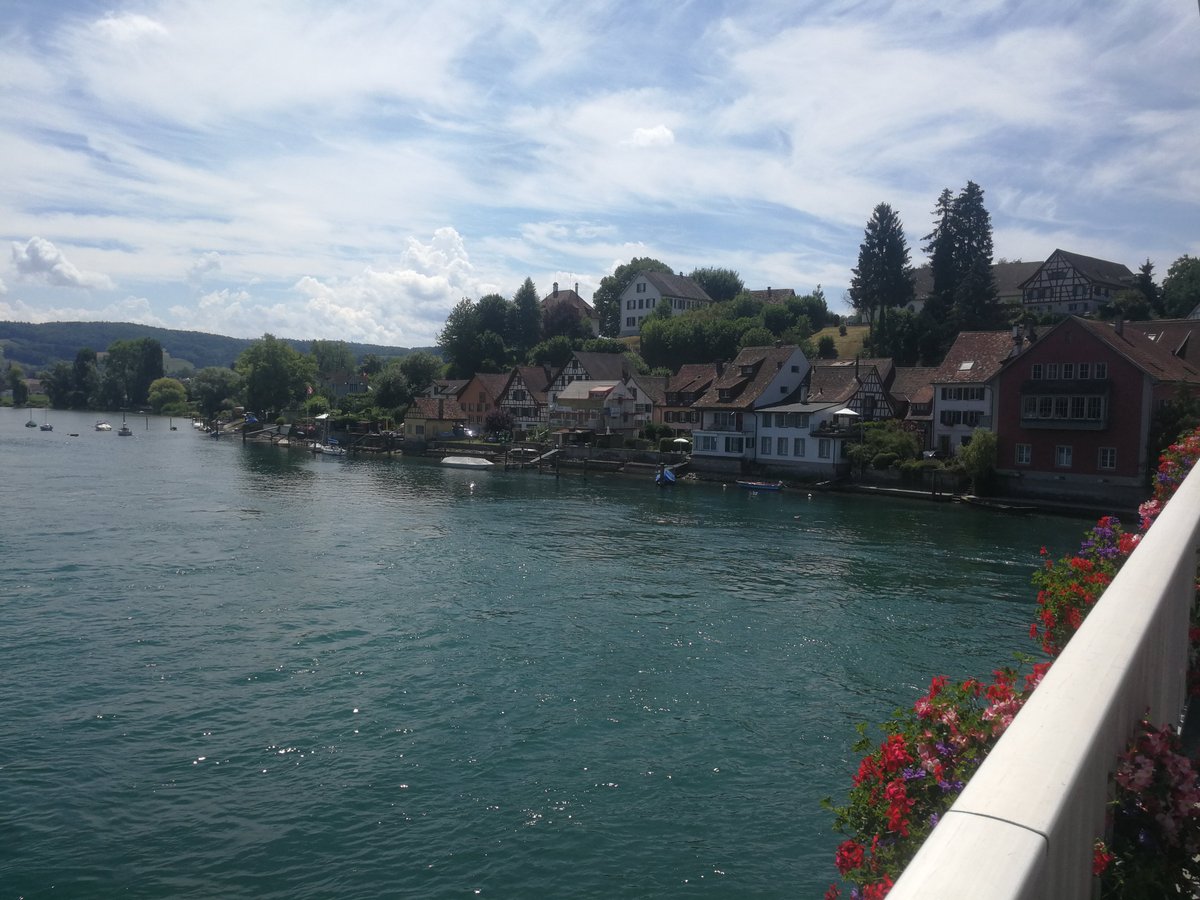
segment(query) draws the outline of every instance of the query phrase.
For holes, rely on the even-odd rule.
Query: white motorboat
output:
[[[112,426],[105,421],[97,421],[94,427],[95,431],[106,432],[112,431]]]
[[[489,460],[475,457],[455,456],[447,456],[442,458],[441,463],[444,466],[461,468],[480,469],[492,468],[495,464]]]

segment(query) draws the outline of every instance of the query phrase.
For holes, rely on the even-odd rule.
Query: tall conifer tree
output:
[[[866,227],[864,238],[860,248],[857,267],[853,270],[849,295],[855,308],[867,316],[871,324],[873,352],[885,352],[888,344],[888,310],[904,306],[913,300],[914,293],[909,252],[902,224],[893,209],[884,202],[876,206]]]

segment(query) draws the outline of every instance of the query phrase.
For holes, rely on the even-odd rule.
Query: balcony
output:
[[[969,896],[978,900],[1083,900],[1093,897],[1092,841],[1104,833],[1109,773],[1140,717],[1156,723],[1178,723],[1185,699],[1190,610],[1195,600],[1196,554],[1200,539],[1200,471],[1194,469],[1147,533],[1041,683],[889,893],[890,900],[944,900]]]

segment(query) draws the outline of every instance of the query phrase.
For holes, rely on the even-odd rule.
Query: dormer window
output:
[[[732,398],[732,390],[727,388],[718,389],[718,399],[722,402],[729,402]]]
[[[753,376],[755,367],[751,364],[749,365],[744,365],[740,367],[740,374],[744,376]]]

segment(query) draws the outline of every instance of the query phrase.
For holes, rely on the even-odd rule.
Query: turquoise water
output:
[[[833,875],[834,836],[819,798],[845,795],[855,725],[911,702],[933,674],[982,675],[1032,646],[1026,635],[1038,546],[1074,547],[1086,522],[1052,517],[1011,518],[946,505],[803,493],[757,494],[700,484],[662,491],[632,479],[453,470],[414,460],[336,459],[207,439],[180,421],[130,419],[134,437],[92,431],[93,415],[51,412],[54,433],[22,428],[26,412],[0,409],[4,564],[0,574],[0,897],[819,897]]]

